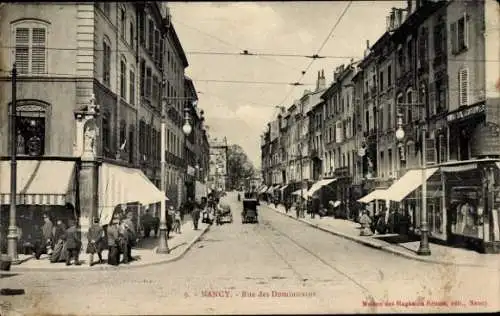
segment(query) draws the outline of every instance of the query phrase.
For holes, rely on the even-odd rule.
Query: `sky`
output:
[[[193,79],[199,98],[198,106],[204,110],[209,136],[218,138],[227,137],[229,144],[240,144],[256,168],[260,168],[260,135],[265,131],[267,123],[277,116],[279,105],[287,107],[303,95],[305,89],[314,90],[318,71],[324,70],[327,86],[332,82],[334,69],[342,64],[348,64],[353,57],[355,61],[362,57],[368,41],[373,45],[385,31],[386,17],[392,7],[405,7],[405,1],[353,1],[338,23],[339,18],[350,3],[342,1],[320,2],[286,2],[175,2],[169,3],[173,23],[189,62],[186,74]],[[244,49],[251,53],[289,55],[312,55],[329,56],[329,58],[316,59],[301,80],[302,73],[312,60],[304,57],[249,56],[210,54],[200,54],[200,52],[231,53],[240,54]],[[293,86],[289,83],[300,81],[305,86]],[[240,81],[252,81],[251,85]],[[323,48],[318,52],[324,42]]]

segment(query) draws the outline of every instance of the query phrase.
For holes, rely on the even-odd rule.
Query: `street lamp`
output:
[[[426,165],[426,134],[427,130],[425,124],[425,118],[423,118],[421,133],[421,152],[422,156],[421,161],[421,179],[422,183],[421,208],[421,238],[419,248],[417,251],[417,255],[423,255],[427,256],[431,255],[429,244],[429,232],[427,216],[427,207],[426,202],[427,188]],[[397,122],[398,128],[396,131],[396,138],[400,143],[401,160],[404,161],[404,147],[401,142],[405,138],[405,133],[403,127],[403,114],[398,110],[398,118]],[[397,104],[400,106],[423,106],[423,103],[417,103],[415,104]],[[422,101],[425,100],[425,87],[422,87],[422,93],[424,96]]]
[[[183,132],[186,136],[188,136],[190,135],[192,131],[192,127],[190,123],[189,110],[190,112],[189,108],[186,107],[184,110],[185,115],[184,118],[184,124],[182,128]]]
[[[161,177],[160,188],[163,195],[162,199],[160,203],[160,216],[159,239],[159,244],[157,249],[157,253],[163,254],[171,252],[168,246],[167,230],[166,207],[166,165],[166,159],[165,154],[166,150],[165,145],[166,139],[165,135],[166,123],[166,109],[168,104],[166,99],[162,99],[161,118],[161,141],[160,145],[161,149]]]

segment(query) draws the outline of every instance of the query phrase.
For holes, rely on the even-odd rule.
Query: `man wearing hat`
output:
[[[79,259],[78,259],[81,246],[81,243],[75,221],[70,219],[68,222],[70,227],[66,231],[66,237],[65,235],[67,252],[66,259],[66,265],[71,265],[71,259],[74,259],[75,265],[80,265]]]
[[[107,229],[108,251],[108,264],[113,265],[119,265],[120,251],[119,246],[120,238],[119,227],[120,221],[119,217],[115,216],[112,220],[111,224],[109,225]]]
[[[86,252],[89,256],[89,265],[92,266],[93,262],[94,254],[97,254],[99,259],[99,263],[102,263],[102,251],[104,247],[103,243],[104,241],[104,231],[99,223],[99,219],[100,218],[96,217],[93,219],[93,223],[90,227],[87,235],[88,241]]]
[[[124,260],[123,258],[124,263],[128,263],[129,261],[133,260],[131,253],[132,247],[136,245],[136,232],[134,223],[132,219],[133,219],[133,214],[129,211],[126,216],[126,219],[123,220],[124,231],[124,235],[126,240],[126,243],[124,251],[123,250]]]

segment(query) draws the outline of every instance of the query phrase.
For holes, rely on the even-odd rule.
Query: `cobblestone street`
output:
[[[241,224],[239,218],[241,208],[234,196],[230,196],[235,221],[231,224],[214,226],[180,261],[130,270],[99,271],[23,272],[18,274],[2,275],[2,288],[24,288],[27,294],[19,296],[2,296],[2,315],[57,313],[62,314],[152,314],[249,313],[313,313],[421,311],[439,310],[439,305],[446,304],[446,310],[476,311],[497,310],[498,287],[488,277],[496,271],[487,268],[453,267],[414,261],[361,245],[329,234],[276,213],[263,204],[260,209],[260,224]],[[422,301],[426,306],[403,306],[410,304],[418,305]]]

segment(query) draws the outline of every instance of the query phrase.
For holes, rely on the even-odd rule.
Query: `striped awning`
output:
[[[100,166],[99,175],[99,204],[98,209],[101,225],[109,224],[113,216],[114,211],[116,207],[124,204],[137,202],[141,204],[146,205],[160,202],[168,199],[165,194],[156,187],[144,174],[140,169],[130,168],[119,166],[108,163],[104,163]]]
[[[75,197],[75,161],[38,160],[17,160],[17,181],[16,200],[18,205],[59,205],[64,206],[67,202],[74,205]],[[0,161],[0,205],[8,205],[11,203],[10,194],[10,182],[11,170],[10,161]]]

